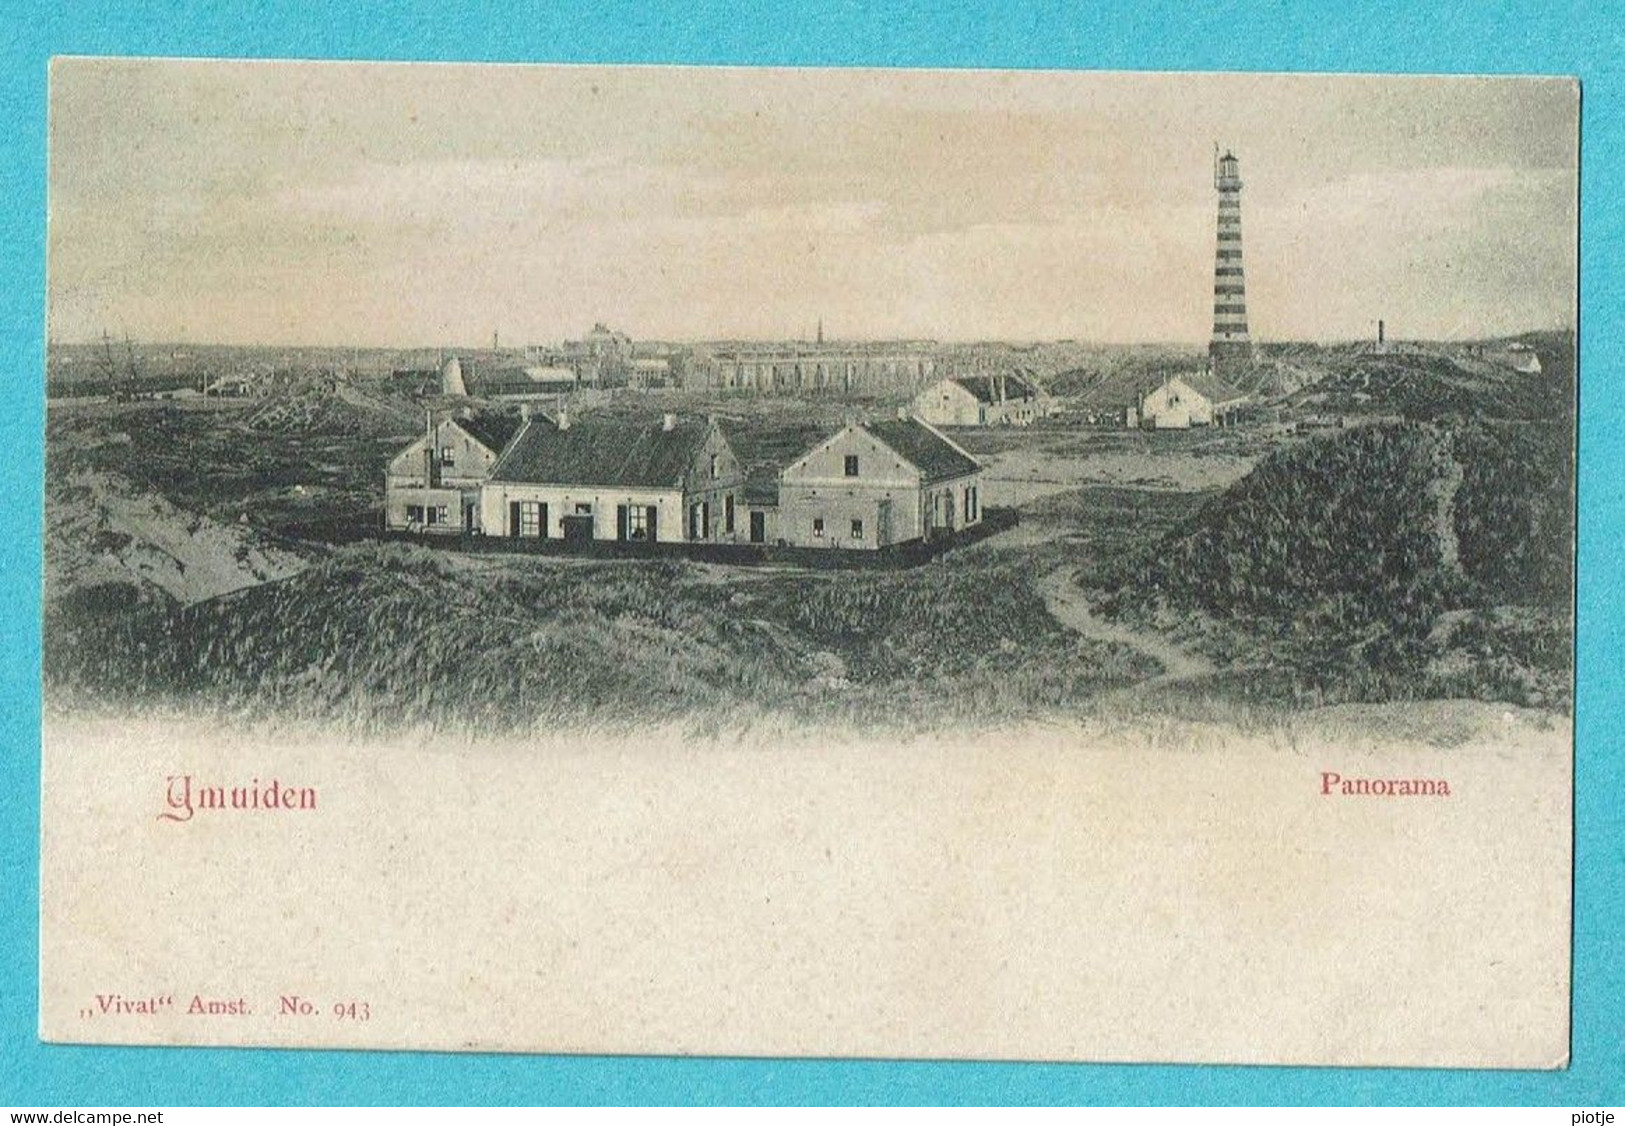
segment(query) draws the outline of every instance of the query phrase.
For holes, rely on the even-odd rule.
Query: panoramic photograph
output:
[[[1389,818],[1502,803],[1473,829],[1431,813],[1453,835],[1431,858],[1451,868],[1490,849],[1495,827],[1536,826],[1521,874],[1544,906],[1521,916],[1519,935],[1537,929],[1540,1050],[1557,1042],[1564,990],[1573,675],[1578,95],[1572,81],[1544,80],[58,60],[51,74],[43,708],[47,728],[47,889],[63,892],[96,844],[63,823],[53,866],[50,794],[65,806],[104,791],[107,762],[140,769],[140,835],[274,812],[286,826],[352,815],[326,771],[364,772],[370,802],[406,773],[385,765],[430,756],[428,773],[479,805],[504,785],[601,796],[624,786],[632,806],[704,777],[722,779],[672,813],[701,823],[749,807],[774,834],[761,789],[789,785],[869,803],[876,820],[985,813],[1007,799],[1027,826],[1085,838],[1115,818],[1190,813],[1179,792],[1191,769],[1250,809],[1262,792],[1312,802],[1420,799]],[[1495,1065],[1526,1057],[1443,1006],[1440,1039],[1322,1045],[1306,1029],[1129,1032],[1099,999],[1100,1026],[941,1021],[939,1034],[866,1024],[736,1024],[733,1009],[664,1036],[631,1010],[587,1035],[522,1022],[493,1034],[496,1046]],[[161,1011],[86,1024],[86,998],[48,991],[69,1037],[301,1043],[310,1033],[172,1024]],[[1099,854],[1112,880],[1145,869],[1194,878],[1173,838],[1128,835]],[[1068,943],[1109,954],[1144,938],[1144,902]],[[1435,831],[1366,825],[1373,890],[1399,861],[1391,835]],[[1053,828],[1134,779],[1166,795]],[[505,807],[494,816],[539,853],[542,818]],[[881,899],[883,833],[855,869]],[[1203,806],[1225,847],[1257,831]],[[380,1037],[389,1044],[441,1045],[417,1023]],[[768,922],[711,920],[741,947]],[[1199,941],[1203,926],[1163,928],[1169,950]],[[1028,859],[1019,886],[1067,881]],[[51,931],[85,925],[66,897]]]

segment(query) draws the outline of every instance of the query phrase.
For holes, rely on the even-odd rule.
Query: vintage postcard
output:
[[[1569,79],[412,65],[63,58],[50,73],[41,1034],[56,1042],[582,1052],[1551,1068],[1568,1060],[1579,91]]]

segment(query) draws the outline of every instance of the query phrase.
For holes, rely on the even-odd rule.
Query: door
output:
[[[590,544],[593,539],[593,517],[589,515],[566,515],[561,517],[561,521],[564,543],[569,546],[582,546]]]
[[[892,501],[889,497],[878,502],[877,510],[875,540],[877,547],[886,547],[892,542]]]
[[[749,542],[756,544],[765,543],[765,513],[760,511],[751,511],[749,517]]]

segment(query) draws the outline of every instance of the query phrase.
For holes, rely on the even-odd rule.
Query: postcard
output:
[[[60,58],[50,80],[40,1034],[50,1042],[554,1052],[1556,1068],[1569,1056],[1579,88],[1564,78],[447,65]]]

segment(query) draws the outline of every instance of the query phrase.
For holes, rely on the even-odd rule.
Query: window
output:
[[[519,535],[529,537],[536,538],[541,536],[541,504],[537,502],[519,502]]]
[[[580,515],[591,515],[593,510],[591,502],[577,502],[574,507],[575,514]]]
[[[628,506],[627,513],[627,539],[631,541],[644,541],[648,539],[648,519],[649,509],[641,505]]]
[[[720,459],[718,454],[712,453],[709,460],[710,478],[717,479],[720,475]]]
[[[844,473],[846,477],[855,477],[859,476],[859,459],[858,455],[846,455],[844,459]]]
[[[452,446],[441,446],[440,453],[440,460],[443,468],[453,468],[455,465],[455,452]]]
[[[429,508],[427,514],[427,524],[431,526],[448,523],[448,510],[446,505],[437,505]]]
[[[813,534],[815,538],[823,538],[825,529],[824,526],[824,520],[821,516],[813,519]]]
[[[725,532],[732,535],[735,531],[736,518],[735,513],[735,497],[731,493],[726,495],[724,505]]]
[[[851,521],[851,538],[854,540],[862,540],[864,536],[864,521],[860,518],[853,518]]]
[[[408,524],[422,524],[424,520],[424,507],[420,505],[408,505],[406,508],[406,516]]]

